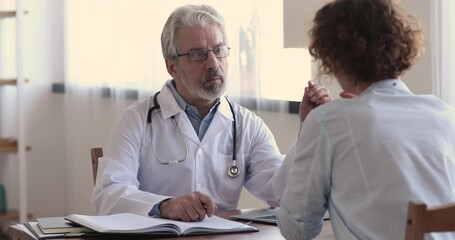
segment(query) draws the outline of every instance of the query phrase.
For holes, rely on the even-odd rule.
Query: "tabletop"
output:
[[[210,239],[225,240],[229,239],[244,240],[265,240],[270,239],[277,240],[284,239],[281,235],[279,229],[276,225],[256,222],[252,222],[248,224],[259,229],[259,232],[248,232],[236,233],[220,234],[196,236],[165,237],[162,238],[150,237],[150,239],[176,239],[180,240],[185,239],[197,240],[204,239]],[[8,231],[13,240],[33,240],[34,238],[30,236],[19,227],[16,224],[9,227]],[[321,233],[314,239],[321,240],[331,240],[335,239],[330,221],[326,219]],[[220,211],[216,213],[217,216],[229,219],[229,216],[244,213],[248,213],[258,211],[258,209],[241,209],[243,210]],[[106,237],[107,236],[88,237],[70,238],[73,240],[100,239],[113,239],[113,235]],[[247,221],[235,220],[241,222],[245,222]],[[62,240],[66,238],[56,238]]]

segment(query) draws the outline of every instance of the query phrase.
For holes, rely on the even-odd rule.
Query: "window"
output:
[[[161,52],[160,37],[163,25],[172,10],[181,5],[187,4],[187,1],[177,0],[158,1],[144,0],[127,1],[123,0],[83,0],[71,1],[67,0],[66,4],[67,18],[66,26],[67,82],[69,86],[90,87],[103,87],[127,89],[145,89],[149,93],[160,89],[163,83],[170,77],[166,70]],[[309,55],[305,49],[283,49],[283,1],[262,1],[256,0],[234,1],[193,1],[194,4],[205,3],[214,6],[225,18],[230,47],[228,95],[238,97],[246,97],[300,101],[305,86],[311,75],[311,64]]]

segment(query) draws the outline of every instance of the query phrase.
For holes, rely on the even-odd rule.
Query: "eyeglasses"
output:
[[[180,57],[188,55],[190,60],[195,61],[202,61],[207,59],[208,57],[208,52],[212,50],[212,52],[216,58],[224,58],[228,56],[230,48],[226,46],[221,46],[210,49],[195,49],[191,50],[187,53],[179,54],[176,56]]]

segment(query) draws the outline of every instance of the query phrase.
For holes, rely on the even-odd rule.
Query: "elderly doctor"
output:
[[[150,98],[138,102],[123,111],[112,132],[104,151],[104,157],[99,159],[98,178],[92,194],[92,204],[98,214],[109,214],[126,212],[185,221],[197,221],[213,214],[216,209],[225,210],[236,209],[243,185],[255,196],[272,206],[277,206],[284,189],[288,168],[270,130],[260,118],[250,111],[223,97],[226,87],[229,47],[226,36],[223,17],[212,7],[205,5],[186,5],[175,10],[166,22],[161,36],[162,50],[168,72],[174,78],[166,82],[160,91]],[[300,105],[300,116],[301,122],[313,108],[331,100],[327,89],[310,82]]]

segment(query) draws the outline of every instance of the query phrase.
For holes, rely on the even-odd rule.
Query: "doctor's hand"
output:
[[[302,100],[300,103],[299,108],[299,113],[300,121],[303,122],[308,114],[315,108],[321,105],[331,101],[332,99],[329,94],[329,90],[324,87],[317,84],[312,81],[309,81],[304,93]]]
[[[178,220],[187,222],[196,221],[202,221],[206,215],[210,217],[213,215],[217,208],[215,204],[209,196],[199,192],[193,192],[193,193],[179,197],[174,199],[166,200],[160,204],[160,214],[162,218],[166,218],[174,220]]]

